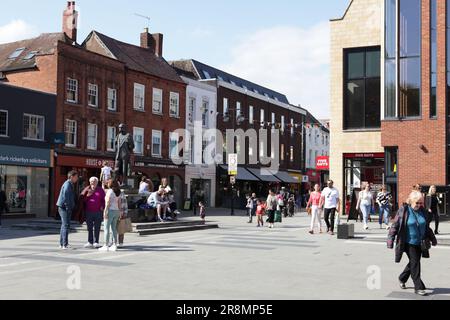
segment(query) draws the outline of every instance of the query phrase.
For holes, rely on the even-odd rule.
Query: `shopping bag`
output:
[[[277,210],[276,212],[275,210],[275,217],[274,222],[277,223],[282,223],[282,216],[281,211]]]
[[[335,222],[334,229],[337,230],[339,225],[340,225],[340,214],[338,213],[336,213]]]
[[[127,219],[123,219],[119,220],[118,225],[118,233],[121,235],[128,233],[133,232],[133,226],[130,218],[125,218]]]

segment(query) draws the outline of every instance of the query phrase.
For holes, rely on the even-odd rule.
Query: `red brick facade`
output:
[[[430,18],[430,1],[422,0],[422,77],[421,100],[422,111],[420,120],[388,121],[382,121],[382,146],[387,147],[398,147],[398,185],[399,203],[405,202],[414,184],[429,185],[437,185],[442,186],[447,185],[446,176],[446,89],[447,85],[446,72],[446,0],[438,0],[437,43],[438,47],[437,78],[437,119],[430,119]]]

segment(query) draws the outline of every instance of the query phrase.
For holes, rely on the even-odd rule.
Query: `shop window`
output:
[[[396,148],[386,148],[385,151],[386,174],[386,177],[397,177],[398,167],[397,163],[397,159],[398,149]]]
[[[0,136],[7,137],[8,135],[8,111],[6,110],[0,110]]]
[[[346,69],[345,74],[344,127],[345,130],[354,129],[361,129],[380,128],[381,124],[381,109],[380,98],[381,94],[380,79],[380,47],[371,47],[365,48],[349,49],[345,50],[345,61]]]

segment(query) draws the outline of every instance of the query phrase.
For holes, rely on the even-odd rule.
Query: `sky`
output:
[[[185,59],[195,59],[233,74],[285,94],[291,103],[306,108],[319,119],[329,119],[329,19],[340,17],[344,14],[350,0],[232,0],[225,1],[209,0],[167,0],[163,1],[145,0],[77,0],[77,8],[80,13],[78,42],[82,42],[91,30],[96,30],[119,40],[138,45],[140,34],[147,25],[152,33],[164,33],[164,56],[166,60]],[[3,4],[0,13],[0,43],[4,43],[36,36],[41,33],[62,31],[62,13],[68,1],[62,0],[19,0]],[[136,14],[150,17],[150,23],[144,18],[136,16]]]

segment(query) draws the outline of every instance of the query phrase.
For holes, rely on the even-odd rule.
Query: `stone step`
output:
[[[56,225],[60,226],[61,225],[61,221],[60,220],[52,219],[33,219],[35,220],[30,220],[26,222],[29,224],[37,224],[52,225]],[[73,221],[71,221],[71,225],[78,226],[80,225],[79,222]]]
[[[52,232],[59,233],[60,229],[60,223],[59,225],[53,224],[46,224],[42,223],[32,224],[28,223],[26,224],[19,224],[11,225],[10,227],[11,229],[22,230],[46,231],[50,231]],[[80,225],[76,226],[71,225],[70,232],[87,232],[87,229]]]
[[[139,236],[146,236],[165,233],[175,233],[182,232],[195,231],[211,229],[216,229],[220,227],[216,224],[206,224],[202,225],[181,226],[175,227],[169,227],[161,229],[160,228],[156,229],[154,229],[142,230],[138,231]]]
[[[133,224],[135,229],[138,231],[144,230],[157,229],[172,227],[192,226],[195,225],[205,225],[205,222],[201,221],[173,221],[175,222],[170,222],[158,223],[160,222],[154,223],[141,223]]]

